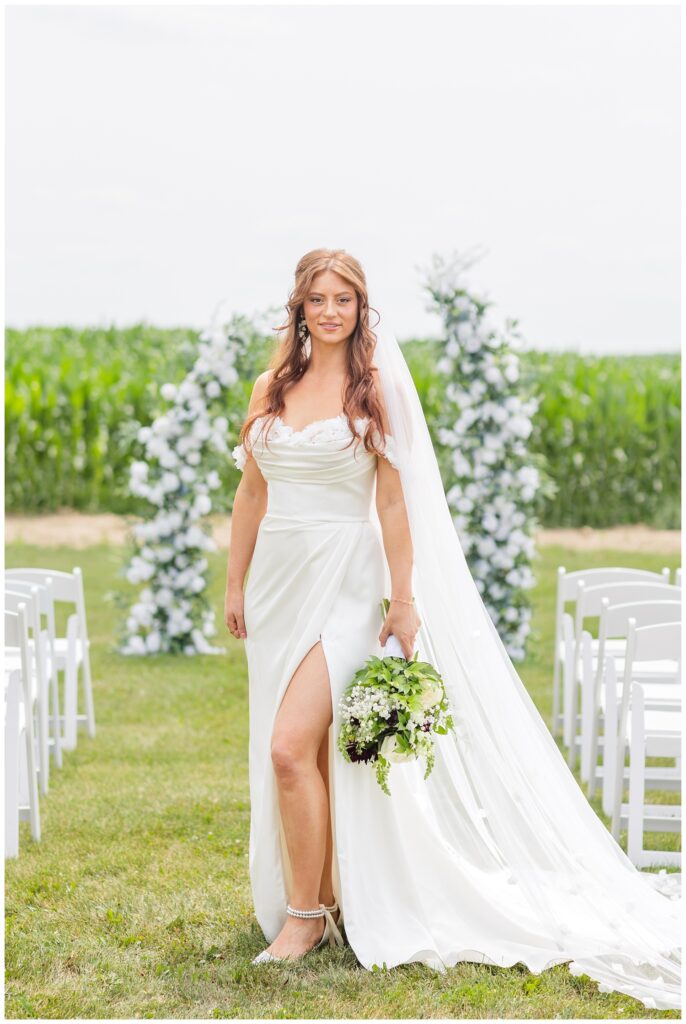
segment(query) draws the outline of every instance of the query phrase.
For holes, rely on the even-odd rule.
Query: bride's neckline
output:
[[[347,424],[347,418],[345,412],[342,412],[337,415],[330,417],[323,418],[312,421],[301,428],[296,429],[284,422],[280,415],[275,414],[275,421],[292,436],[297,436],[309,432],[312,428],[344,420]],[[365,422],[369,417],[357,417],[354,422]],[[260,418],[266,419],[266,414]]]

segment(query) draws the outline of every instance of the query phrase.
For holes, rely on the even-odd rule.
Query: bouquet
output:
[[[349,763],[374,763],[377,782],[386,794],[390,795],[388,780],[391,764],[411,761],[421,756],[425,759],[426,768],[424,778],[428,778],[435,761],[433,733],[446,734],[454,726],[443,682],[439,674],[431,664],[417,660],[418,650],[410,661],[404,659],[398,639],[391,634],[383,650],[390,652],[382,658],[371,656],[356,673],[339,702],[342,721],[337,743],[338,748]],[[385,598],[382,604],[384,616],[390,602]]]

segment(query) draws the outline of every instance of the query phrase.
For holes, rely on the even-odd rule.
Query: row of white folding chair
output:
[[[41,836],[40,812],[37,780],[36,747],[34,731],[34,699],[31,689],[31,656],[28,644],[28,627],[25,604],[21,603],[16,612],[6,610],[4,615],[5,635],[5,751],[6,792],[10,795],[9,805],[17,808],[17,818],[29,818],[33,840],[39,841]],[[16,849],[8,848],[7,843],[16,834],[13,827],[6,839],[6,856],[16,856],[18,852],[18,830],[16,836]],[[21,699],[15,717],[12,706],[16,694],[17,676],[19,681]],[[20,755],[13,761],[8,757],[14,749]]]
[[[27,690],[30,696],[30,702],[26,709],[35,719],[35,737],[37,745],[37,767],[40,789],[43,794],[47,794],[49,781],[49,699],[45,637],[41,635],[40,627],[36,633],[36,623],[40,624],[40,616],[37,593],[29,594],[5,590],[5,609],[16,614],[21,606],[24,610],[25,620],[27,629],[26,642],[29,655]],[[21,668],[21,658],[19,649],[13,647],[5,648],[5,667],[11,670]],[[29,631],[39,638],[38,644],[30,638]]]
[[[22,694],[22,670],[5,667],[5,815],[5,857],[18,857],[19,828],[18,830],[20,802],[19,793],[19,767],[21,758],[26,756],[26,750],[20,745],[25,733],[25,723],[24,702]]]
[[[570,638],[570,615],[566,612],[563,624],[566,653],[568,647],[574,648],[571,660],[568,653],[565,659],[563,679],[563,740],[568,749],[568,763],[571,768],[575,767],[577,749],[581,746],[579,705],[581,677],[581,636],[586,618],[600,616],[603,598],[607,597],[612,604],[626,603],[634,601],[680,600],[681,590],[670,583],[660,579],[648,580],[644,579],[597,583],[591,586],[583,580],[577,580],[574,621]],[[625,637],[600,636],[591,639],[593,656],[602,660],[607,653],[622,654],[626,643]]]
[[[605,685],[601,693],[603,731],[603,763],[592,762],[588,790],[590,800],[595,796],[597,782],[601,783],[601,798],[603,812],[612,819],[617,784],[624,785],[628,782],[629,770],[622,762],[620,769],[623,774],[619,783],[616,775],[618,763],[618,735],[624,683],[624,675],[615,668],[615,657],[608,656],[604,670]],[[671,681],[659,682],[642,680],[639,684],[643,687],[651,710],[680,710],[682,701],[682,687],[680,682]],[[644,770],[651,789],[676,790],[681,789],[681,760],[679,756],[675,765],[663,767],[651,766]],[[633,678],[631,684],[639,681]]]
[[[599,749],[609,740],[612,744],[616,728],[606,729],[604,718],[608,704],[616,727],[616,678],[623,675],[625,668],[626,641],[632,618],[637,627],[682,621],[682,603],[679,595],[679,600],[634,601],[612,605],[608,596],[601,601],[598,654],[593,656],[590,636],[586,630],[582,631],[581,676],[581,748],[580,775],[582,782],[588,783],[588,796],[594,797],[597,780],[612,768],[612,764],[599,764]],[[633,681],[645,682],[650,688],[651,700],[673,702],[679,695],[676,661],[665,657],[649,662],[635,663]],[[624,648],[623,654],[607,655],[607,638],[622,639]],[[607,664],[615,684],[615,691],[608,695]]]
[[[581,667],[581,637],[586,619],[599,616],[603,606],[603,599],[607,597],[611,604],[681,599],[681,591],[669,582],[641,580],[599,584],[588,586],[580,580],[577,587],[573,632],[573,656],[571,672],[567,663],[564,679],[564,719],[563,736],[568,749],[568,762],[571,768],[575,766],[577,750],[581,743],[579,701],[582,676]],[[626,636],[604,635],[600,631],[597,638],[591,638],[592,653],[595,661],[601,664],[606,654],[622,654],[626,644]]]
[[[556,737],[564,726],[564,713],[561,706],[563,696],[562,689],[566,669],[570,662],[569,639],[568,632],[565,628],[565,606],[570,602],[576,602],[578,595],[578,584],[582,583],[586,587],[637,581],[670,583],[670,572],[667,566],[660,573],[628,567],[602,567],[568,572],[564,566],[559,566],[557,572],[557,590],[556,601],[553,684],[552,732]],[[580,640],[580,628],[577,632],[571,619],[574,647]],[[578,650],[573,652],[575,664],[578,659]],[[567,746],[569,734],[567,730]]]
[[[620,792],[616,818],[618,831],[623,820],[628,816],[627,853],[632,862],[639,868],[658,866],[681,866],[681,851],[655,851],[644,847],[644,835],[646,831],[663,832],[682,832],[682,806],[673,804],[649,805],[645,803],[646,782],[651,786],[647,774],[646,757],[674,758],[680,774],[680,757],[682,741],[682,707],[652,712],[646,706],[647,701],[644,684],[634,682],[632,686],[629,731],[630,755],[628,808],[622,804]]]
[[[49,592],[43,612],[46,616],[51,657],[51,672],[56,684],[59,671],[64,673],[64,711],[59,715],[63,731],[60,738],[61,749],[70,750],[76,748],[78,727],[85,726],[90,737],[95,737],[95,719],[89,651],[90,643],[88,635],[83,579],[81,569],[77,567],[70,573],[49,569],[21,568],[6,570],[5,577],[6,586],[33,585],[47,587]],[[65,636],[60,636],[56,634],[54,604],[63,602],[73,605],[76,611],[68,617]],[[79,714],[78,707],[79,676],[81,680],[85,711]]]
[[[28,800],[34,840],[40,838],[39,807],[34,804],[35,774],[40,781],[41,792],[48,793],[50,750],[55,757],[57,766],[62,765],[62,746],[71,749],[76,746],[78,725],[85,724],[91,736],[96,735],[82,576],[77,567],[72,574],[51,570],[20,569],[6,571],[5,604],[16,609],[24,605],[26,624],[26,653],[28,693],[34,695],[31,712],[27,715],[23,700],[18,711],[22,724],[27,717],[33,730],[34,709],[37,719],[32,741],[38,743],[38,750],[29,767],[22,745],[23,756],[19,767],[6,740],[5,766],[8,790],[15,793],[19,769],[21,791],[29,794],[22,805],[22,817],[26,816]],[[66,637],[57,636],[55,625],[55,601],[71,603],[76,610],[68,619]],[[65,674],[65,713],[59,713],[58,674],[60,670]],[[78,681],[80,667],[86,710],[85,714],[78,715]],[[20,660],[18,649],[5,649],[8,667],[16,667]],[[10,832],[6,845],[6,856],[14,856],[19,852]],[[6,730],[11,729],[12,717],[7,717],[8,688],[6,684]],[[53,716],[48,715],[48,684],[52,698]],[[42,628],[41,615],[47,619],[47,630]],[[29,626],[33,636],[28,638]]]
[[[55,651],[57,641],[55,626],[54,587],[50,576],[41,584],[10,577],[5,580],[6,607],[19,600],[35,601],[36,607],[34,612],[28,615],[32,633],[30,645],[33,656],[33,666],[42,682],[44,676],[49,687],[53,713],[48,720],[49,728],[47,743],[54,757],[57,767],[62,767],[62,722],[66,733],[70,736],[76,729],[72,707],[75,699],[70,695],[74,687],[71,678],[73,673],[68,673],[69,679],[65,681],[65,707],[64,716],[61,712],[59,699],[58,672]],[[41,791],[47,793],[47,773],[45,785],[41,785]],[[46,621],[48,628],[42,628],[43,617]],[[36,636],[40,641],[36,649]],[[72,723],[67,729],[66,721]]]
[[[599,698],[602,687],[605,661],[608,654],[618,659],[617,666],[622,672],[630,617],[635,616],[638,625],[647,625],[662,622],[679,621],[681,617],[681,591],[671,585],[644,583],[628,583],[583,590],[580,599],[582,626],[586,615],[599,615],[598,637],[594,639],[586,629],[581,628],[580,643],[574,645],[574,652],[578,651],[578,666],[568,666],[565,675],[566,696],[571,691],[571,700],[567,702],[567,717],[570,724],[570,742],[568,748],[568,765],[574,770],[578,751],[581,756],[580,772],[582,781],[589,781],[591,756],[597,756],[597,719],[600,712]],[[674,664],[668,660],[662,659],[649,664],[641,665],[636,678],[659,681],[673,678]],[[596,752],[590,754],[595,736]]]
[[[618,840],[622,825],[628,825],[633,815],[632,850],[642,866],[659,863],[668,864],[680,863],[680,853],[643,850],[643,831],[681,831],[681,805],[644,804],[644,791],[647,774],[645,756],[675,758],[675,768],[661,768],[651,776],[650,785],[652,789],[681,788],[680,767],[682,723],[681,682],[681,622],[664,623],[637,627],[635,620],[630,619],[618,717],[614,776],[612,780],[612,834]],[[657,660],[661,658],[673,660],[677,667],[674,686],[679,690],[678,698],[670,703],[652,700],[648,684],[635,682],[636,664]],[[631,789],[633,763],[633,780],[638,788],[629,804],[622,803],[625,780],[625,761],[627,745],[629,749],[629,785]],[[638,704],[633,706],[632,697],[637,697]]]

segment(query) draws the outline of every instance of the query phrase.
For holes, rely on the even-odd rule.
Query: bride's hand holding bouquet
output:
[[[383,606],[382,613],[385,617],[383,627],[379,636],[379,641],[382,647],[385,647],[388,637],[392,634],[399,642],[404,656],[408,661],[412,659],[415,638],[421,624],[421,620],[413,602],[383,598]]]

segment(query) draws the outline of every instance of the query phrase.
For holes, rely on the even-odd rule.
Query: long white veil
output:
[[[446,843],[464,851],[467,844],[496,885],[518,886],[536,922],[537,935],[545,934],[560,953],[545,966],[570,961],[570,971],[597,979],[603,991],[616,990],[637,998],[651,1009],[680,1008],[680,901],[660,892],[659,882],[671,877],[640,873],[626,856],[587,801],[520,678],[490,618],[469,569],[451,517],[425,416],[405,358],[392,330],[381,323],[372,329],[377,339],[373,362],[378,368],[410,524],[414,559],[414,592],[421,625],[414,648],[441,672],[456,724],[456,735],[436,737],[436,765],[425,787],[427,808]],[[469,837],[464,832],[465,815],[469,815]],[[378,518],[372,508],[373,521],[380,530]]]

